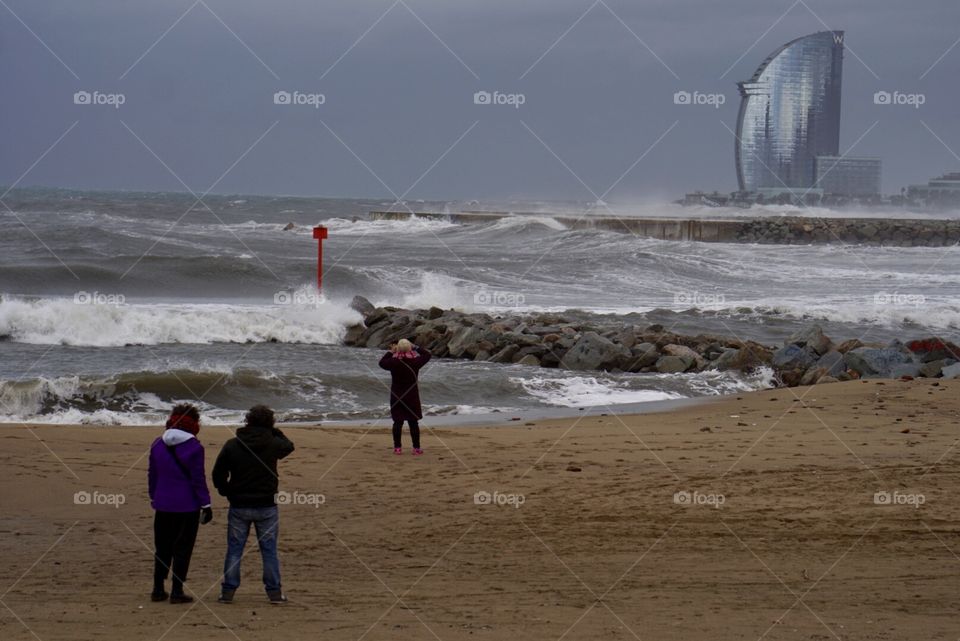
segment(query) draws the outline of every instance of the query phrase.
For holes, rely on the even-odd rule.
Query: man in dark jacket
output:
[[[273,604],[287,601],[282,591],[277,550],[279,516],[275,498],[278,491],[277,461],[284,458],[294,450],[294,444],[274,427],[274,411],[263,405],[256,405],[245,416],[245,427],[238,429],[235,437],[225,443],[215,463],[212,473],[213,482],[219,493],[227,498],[230,504],[228,516],[228,542],[220,602],[231,603],[241,580],[241,560],[251,524],[255,527],[263,564],[263,580],[268,597]]]

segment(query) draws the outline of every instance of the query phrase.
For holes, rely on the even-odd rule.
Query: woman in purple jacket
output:
[[[155,549],[154,585],[151,600],[157,602],[169,599],[171,603],[188,603],[194,600],[183,592],[183,584],[186,580],[199,524],[212,521],[211,498],[206,482],[203,445],[197,439],[200,415],[196,407],[188,404],[181,404],[174,407],[166,425],[166,431],[153,444],[150,451],[148,475],[149,494],[155,513],[154,527]],[[172,583],[170,595],[164,590],[168,569],[172,569]]]

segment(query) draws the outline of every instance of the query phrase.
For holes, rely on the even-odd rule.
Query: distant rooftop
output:
[[[960,171],[955,172],[951,172],[947,173],[939,177],[932,179],[932,181],[960,181]]]

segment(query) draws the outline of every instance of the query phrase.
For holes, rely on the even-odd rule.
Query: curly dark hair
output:
[[[170,415],[173,416],[182,415],[187,416],[195,420],[199,421],[200,415],[198,408],[190,403],[182,403],[174,406],[171,411]]]
[[[272,429],[275,424],[275,416],[273,410],[263,404],[254,406],[246,413],[245,420],[246,427],[263,427]]]

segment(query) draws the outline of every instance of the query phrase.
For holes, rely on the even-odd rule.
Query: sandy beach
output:
[[[233,605],[216,604],[225,538],[225,500],[215,498],[215,521],[201,530],[187,587],[200,598],[192,607],[149,602],[153,517],[146,495],[146,451],[160,427],[0,426],[2,478],[0,636],[5,640],[112,639],[633,639],[957,639],[960,555],[960,476],[957,472],[960,381],[855,381],[758,392],[656,414],[621,416],[597,407],[574,418],[514,421],[497,427],[441,427],[438,419],[427,421],[424,457],[393,456],[385,423],[353,427],[286,427],[298,450],[281,465],[281,488],[291,500],[281,508],[281,555],[287,606],[269,606],[261,589],[259,554],[248,544],[243,583]],[[208,472],[230,429],[206,426],[199,435],[206,447]]]

